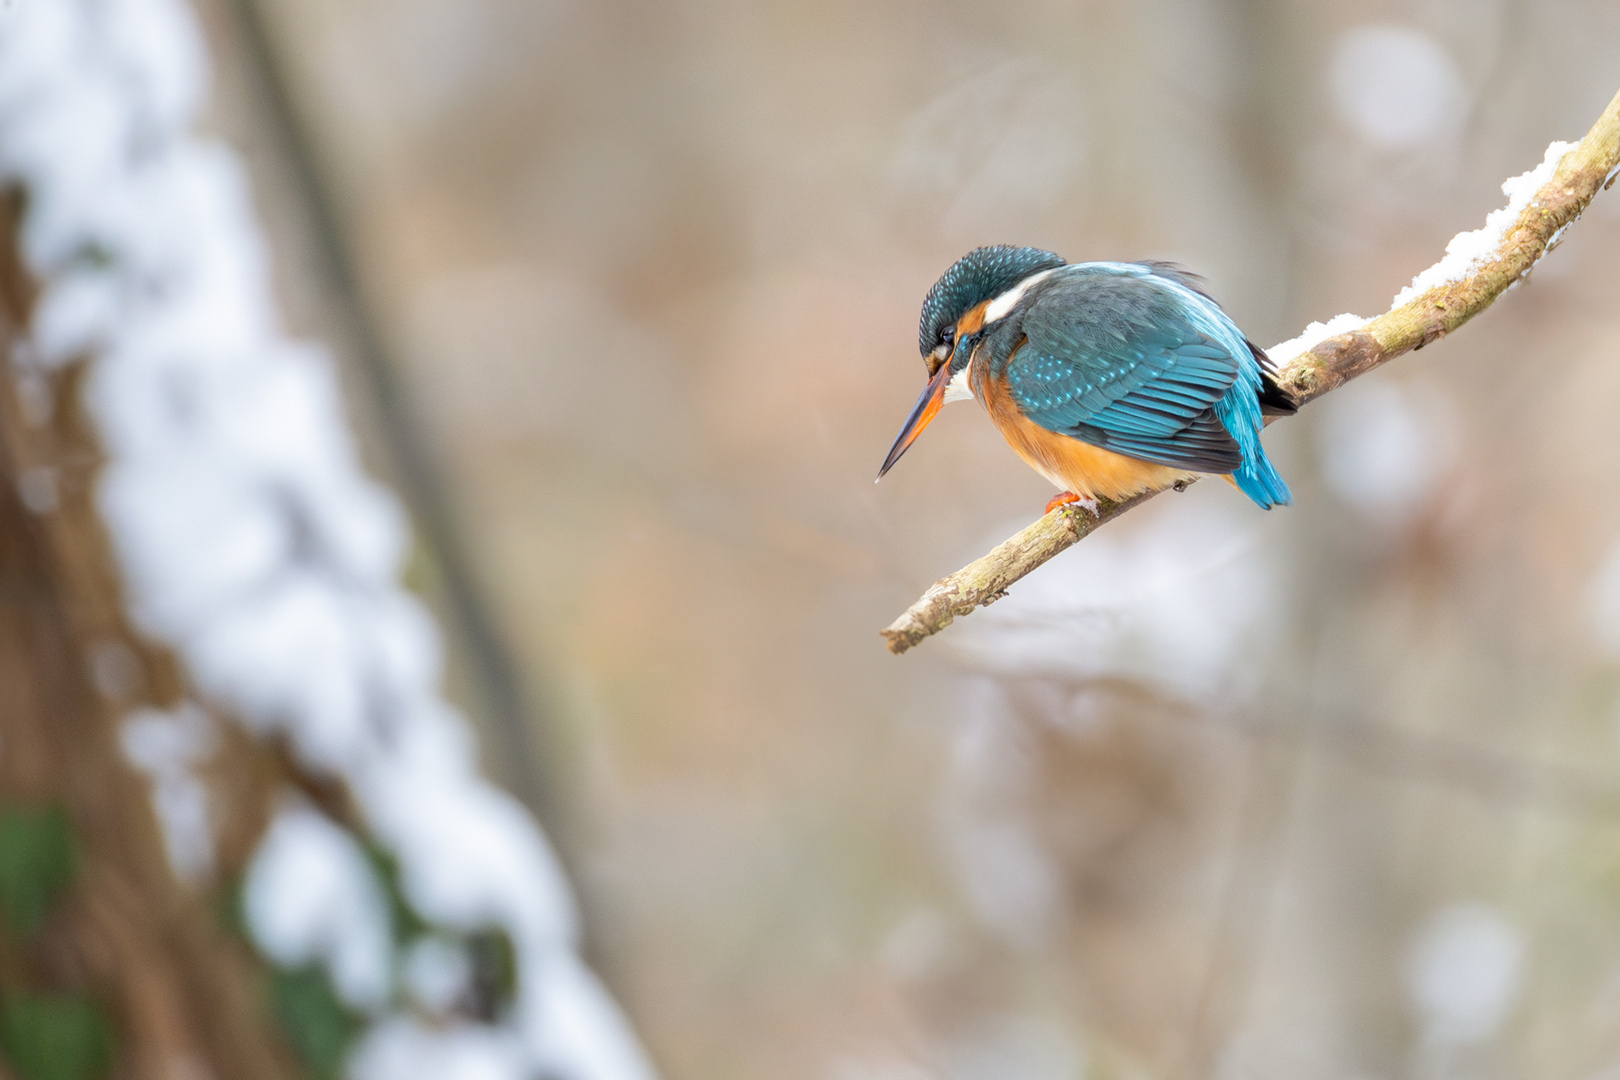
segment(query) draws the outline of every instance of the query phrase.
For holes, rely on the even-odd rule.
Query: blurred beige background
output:
[[[425,443],[440,465],[478,583],[528,688],[536,762],[490,761],[497,776],[541,776],[584,904],[592,954],[670,1080],[1147,1077],[1608,1077],[1620,1072],[1620,640],[1620,191],[1603,195],[1531,281],[1454,337],[1371,376],[1266,435],[1297,505],[1264,515],[1221,484],[1162,499],[1041,570],[1004,601],[900,659],[875,634],[928,584],[1037,515],[1050,493],[969,404],[950,409],[881,486],[870,480],[925,376],[914,341],[921,295],[952,259],[984,242],[1036,243],[1073,259],[1170,258],[1196,269],[1254,340],[1271,344],[1344,310],[1372,316],[1460,230],[1476,228],[1553,139],[1578,139],[1620,85],[1620,7],[1602,0],[1382,3],[675,4],[549,0],[258,0],[269,37]],[[205,5],[219,72],[217,122],[254,161],[290,316],[308,334],[334,325],[298,205],[246,63],[237,7]],[[353,377],[353,412],[376,430],[364,378]]]

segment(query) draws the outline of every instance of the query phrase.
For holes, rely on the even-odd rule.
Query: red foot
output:
[[[1074,493],[1065,491],[1054,497],[1047,503],[1044,513],[1049,513],[1063,506],[1073,503],[1082,501],[1082,497]]]

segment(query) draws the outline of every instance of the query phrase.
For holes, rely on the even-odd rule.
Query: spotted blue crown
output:
[[[1032,274],[1064,265],[1066,260],[1051,252],[1035,248],[995,245],[978,248],[963,256],[944,273],[927,293],[922,307],[919,331],[919,351],[926,357],[942,341],[945,331],[956,324],[962,315],[978,304],[1002,294]]]

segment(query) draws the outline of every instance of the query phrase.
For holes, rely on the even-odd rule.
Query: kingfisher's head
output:
[[[1056,254],[1036,248],[997,245],[977,248],[958,260],[935,282],[924,299],[919,326],[919,346],[931,378],[879,472],[880,480],[931,421],[948,398],[947,391],[966,370],[976,344],[994,322],[1011,310],[1021,292],[1020,286],[1035,276],[1064,265],[1065,260]]]
[[[1008,293],[1030,276],[1064,265],[1065,260],[1054,253],[1036,248],[995,245],[975,249],[955,262],[930,289],[923,303],[919,327],[919,349],[927,361],[930,376],[935,374],[940,364],[953,355],[963,339],[981,331],[986,322],[983,313],[996,299]]]

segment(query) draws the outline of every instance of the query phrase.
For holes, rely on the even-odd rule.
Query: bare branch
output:
[[[1277,381],[1301,406],[1397,356],[1440,339],[1472,318],[1528,273],[1600,190],[1611,186],[1620,170],[1620,96],[1618,92],[1583,140],[1560,158],[1551,179],[1542,184],[1504,233],[1496,247],[1460,275],[1438,284],[1352,331],[1322,340],[1300,355],[1282,364]],[[962,616],[1005,595],[1010,585],[1099,527],[1157,494],[1153,491],[1121,502],[1099,500],[1094,511],[1083,504],[1071,504],[1049,513],[968,566],[938,581],[883,632],[890,652],[901,654]]]

